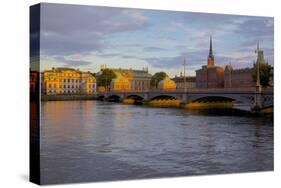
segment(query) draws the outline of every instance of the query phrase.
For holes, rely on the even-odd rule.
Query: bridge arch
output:
[[[180,99],[178,97],[170,95],[156,95],[158,96],[154,96],[150,98],[148,99],[150,100],[163,99]]]
[[[97,95],[97,100],[104,100],[105,96],[103,95],[99,95],[98,97]]]
[[[230,98],[232,97],[218,96],[200,96],[196,98],[193,98],[195,99],[188,101],[191,102],[232,102],[236,100],[237,99]]]
[[[121,100],[121,96],[117,95],[118,94],[112,94],[114,95],[109,95],[107,98],[108,101],[117,102],[119,102]]]
[[[128,95],[123,98],[125,99],[129,99],[140,100],[144,100],[144,97],[139,95],[133,94],[129,95]]]

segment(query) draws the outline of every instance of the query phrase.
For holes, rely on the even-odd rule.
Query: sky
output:
[[[259,17],[201,13],[135,9],[89,6],[54,4],[49,4],[43,3],[41,9],[40,55],[41,61],[41,70],[51,69],[53,67],[71,67],[86,71],[99,72],[101,65],[105,64],[109,68],[125,68],[140,69],[147,67],[151,74],[161,71],[166,72],[170,77],[179,76],[183,69],[183,62],[185,57],[187,63],[186,70],[188,76],[194,76],[196,70],[207,64],[207,60],[210,36],[212,35],[215,60],[215,64],[223,67],[230,63],[234,69],[248,67],[252,67],[253,63],[256,59],[255,49],[259,40],[260,48],[264,50],[266,60],[273,66],[274,60],[274,20],[270,17]]]

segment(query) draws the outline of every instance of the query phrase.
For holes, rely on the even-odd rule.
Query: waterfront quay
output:
[[[56,95],[41,95],[41,101],[74,101],[79,100],[77,101],[82,100],[96,100],[97,98],[97,94],[73,94],[69,95],[65,94],[58,94]]]

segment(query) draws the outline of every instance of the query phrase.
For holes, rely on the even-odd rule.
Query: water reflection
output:
[[[211,114],[191,111],[181,109],[153,108],[95,101],[57,101],[42,103],[41,151],[42,183],[59,183],[89,181],[98,181],[128,179],[160,177],[238,172],[273,170],[273,120],[259,117],[241,116],[225,113],[226,114],[212,112]]]

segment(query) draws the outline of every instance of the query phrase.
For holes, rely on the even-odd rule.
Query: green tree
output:
[[[116,74],[110,69],[103,69],[101,73],[98,77],[97,81],[97,85],[100,86],[108,87],[110,84],[112,80],[112,79],[116,78]]]
[[[151,86],[153,87],[157,87],[158,83],[162,80],[166,78],[165,77],[168,75],[164,72],[158,72],[154,74],[151,79]]]
[[[262,86],[265,86],[263,87],[269,86],[270,78],[274,77],[273,76],[273,67],[267,63],[260,63],[259,66],[260,82]],[[256,83],[257,77],[256,70],[253,74],[253,79]]]

